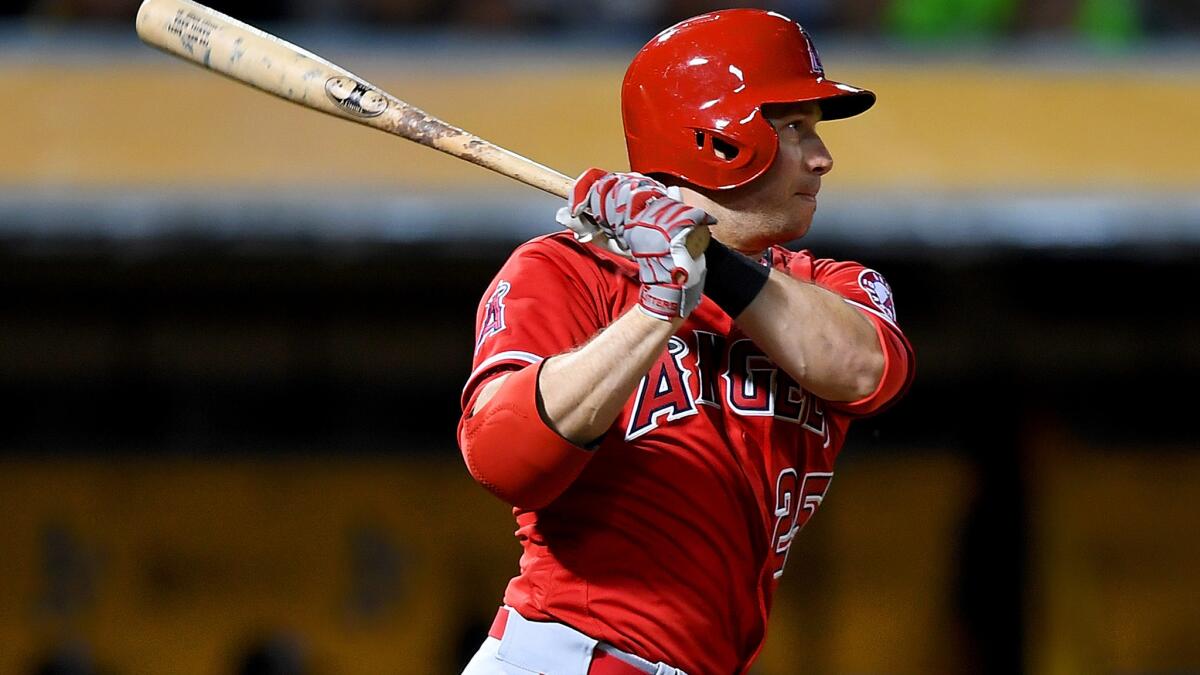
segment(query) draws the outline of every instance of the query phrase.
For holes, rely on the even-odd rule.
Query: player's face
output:
[[[746,252],[758,252],[774,244],[787,242],[804,236],[811,225],[822,177],[832,169],[833,159],[815,130],[820,118],[820,108],[814,103],[802,103],[770,110],[767,118],[777,129],[779,146],[775,161],[764,174],[747,185],[724,192],[710,192],[707,196],[716,206],[713,214],[719,221],[712,231],[722,242]]]

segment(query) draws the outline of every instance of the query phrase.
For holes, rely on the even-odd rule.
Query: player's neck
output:
[[[754,261],[761,258],[766,249],[759,241],[750,241],[738,236],[738,227],[736,223],[718,221],[712,228],[713,239],[718,240],[728,248],[738,252]]]
[[[742,234],[753,230],[738,222],[740,214],[727,208],[722,204],[701,192],[685,187],[681,189],[682,201],[687,204],[699,207],[716,219],[717,223],[710,227],[713,237],[726,246],[756,260],[762,258],[765,248],[760,241],[751,241]]]
[[[751,245],[728,241],[714,232],[713,237],[729,248],[738,252],[753,260],[760,260],[765,253],[765,249],[761,247],[756,247]]]

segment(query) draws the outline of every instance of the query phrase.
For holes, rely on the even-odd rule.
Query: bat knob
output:
[[[686,246],[689,253],[693,259],[697,259],[704,253],[708,246],[711,239],[711,234],[707,225],[697,225],[689,234],[686,240]]]

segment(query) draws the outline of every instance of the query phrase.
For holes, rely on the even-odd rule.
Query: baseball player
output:
[[[573,230],[536,238],[518,247],[488,287],[478,311],[474,367],[463,393],[459,443],[474,479],[513,506],[523,553],[487,639],[466,669],[466,674],[537,673],[556,675],[667,673],[711,675],[747,672],[764,643],[773,592],[785,571],[792,543],[831,487],[835,460],[852,420],[876,412],[903,393],[913,373],[913,352],[898,326],[892,293],[882,275],[859,264],[822,259],[780,246],[807,233],[831,157],[816,131],[819,123],[861,114],[875,103],[871,92],[826,79],[817,51],[800,25],[776,13],[740,8],[705,14],[672,26],[650,41],[631,62],[621,90],[624,127],[632,173],[585,172],[559,218]],[[695,258],[686,245],[703,241],[706,228],[712,240]]]

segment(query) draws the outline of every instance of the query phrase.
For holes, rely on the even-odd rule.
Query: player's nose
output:
[[[827,174],[833,169],[833,159],[828,149],[820,138],[814,134],[810,137],[808,145],[805,149],[804,158],[805,167],[810,173],[820,176]]]

